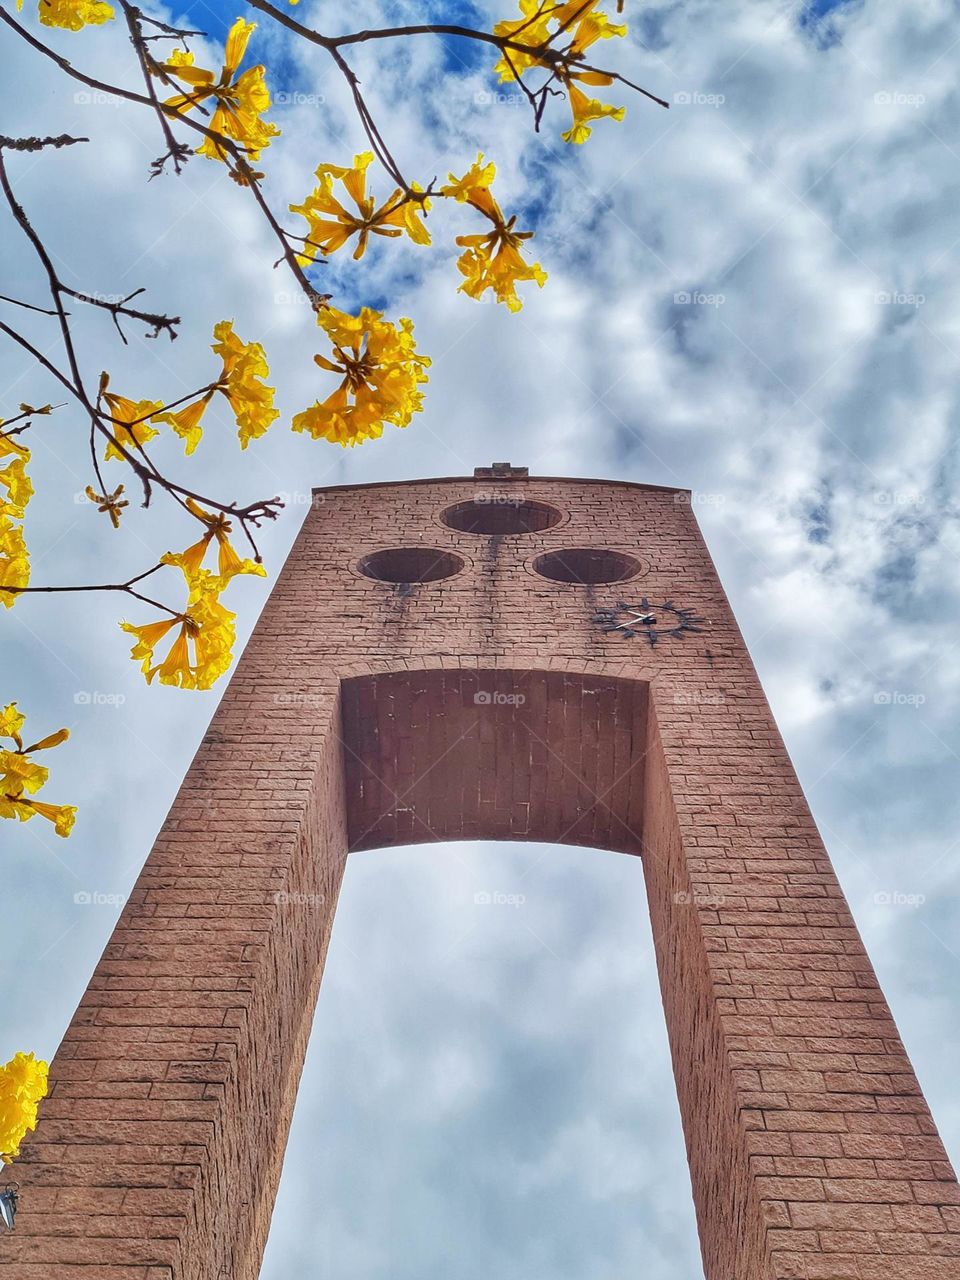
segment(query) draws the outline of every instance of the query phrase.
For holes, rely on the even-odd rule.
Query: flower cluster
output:
[[[25,588],[29,584],[30,572],[29,556],[23,536],[23,522],[27,504],[35,491],[25,469],[30,459],[30,450],[15,438],[17,432],[0,430],[0,599],[5,607],[12,607],[17,597],[17,589]],[[34,409],[25,404],[20,406],[22,415],[50,413],[52,406]]]
[[[108,408],[114,438],[108,441],[105,453],[107,459],[124,460],[122,449],[135,450],[159,435],[156,424],[168,424],[183,441],[187,456],[193,453],[203,434],[201,422],[207,407],[217,392],[222,394],[230,406],[236,420],[241,448],[246,448],[250,440],[263,435],[280,414],[273,404],[274,389],[262,381],[270,374],[263,347],[257,342],[244,343],[233,330],[233,322],[224,320],[215,325],[211,348],[223,363],[219,377],[182,408],[176,410],[152,400],[133,401],[109,391],[109,375],[101,375],[100,397]],[[122,488],[113,495],[100,495],[88,489],[87,496],[109,514],[116,528],[119,508],[128,504],[115,502]]]
[[[566,3],[556,3],[552,0],[520,0],[521,18],[496,23],[493,34],[529,46],[530,51],[509,49],[503,51],[495,67],[501,82],[519,80],[523,72],[533,67],[548,68],[565,89],[573,116],[572,128],[562,134],[563,141],[582,145],[591,134],[590,121],[606,117],[622,121],[626,108],[603,104],[585,94],[579,85],[604,86],[614,83],[612,75],[579,67],[586,50],[598,40],[625,36],[627,29],[625,24],[614,24],[600,8],[603,0],[570,0]],[[553,56],[545,56],[548,50],[553,50]]]
[[[328,397],[293,417],[292,429],[347,446],[380,436],[386,423],[406,428],[415,412],[422,410],[422,394],[418,388],[429,379],[425,371],[431,362],[428,357],[416,353],[411,320],[402,317],[396,325],[383,319],[382,313],[364,306],[356,316],[328,307],[318,313],[318,323],[332,342],[334,361],[318,354],[314,359],[319,368],[342,375],[340,384]]]
[[[212,98],[214,103],[213,115],[208,126],[212,134],[222,136],[236,143],[250,160],[258,160],[261,152],[280,132],[279,127],[260,118],[272,105],[265,81],[263,64],[257,65],[238,74],[251,35],[257,25],[237,18],[227,36],[223,66],[219,77],[212,71],[195,66],[193,54],[188,51],[175,50],[168,61],[155,67],[155,74],[166,80],[177,80],[184,86],[184,91],[168,99],[165,104],[170,111],[185,114]],[[211,159],[227,162],[230,154],[216,137],[207,137],[196,150]]]
[[[191,689],[208,689],[230,668],[236,635],[234,623],[236,615],[220,603],[220,596],[233,577],[242,574],[266,575],[262,565],[239,556],[228,539],[233,526],[223,515],[208,512],[192,499],[187,498],[186,507],[205,528],[201,539],[180,553],[166,553],[161,559],[163,564],[178,568],[183,574],[187,590],[187,600],[183,611],[153,623],[138,625],[121,622],[122,629],[137,637],[130,656],[141,663],[141,669],[150,684],[156,675],[162,684]],[[207,551],[215,541],[218,548],[217,572],[202,567]],[[172,636],[171,646],[162,660],[155,661],[155,650],[168,636]]]
[[[280,414],[273,404],[274,388],[266,386],[262,380],[270,375],[263,347],[258,342],[244,343],[234,334],[232,321],[222,321],[215,326],[213,350],[223,361],[222,373],[216,387],[228,401],[236,419],[241,447],[245,449],[251,440],[264,434]]]
[[[358,235],[358,242],[353,257],[358,260],[364,254],[370,233],[388,238],[400,236],[405,232],[418,245],[430,245],[430,236],[419,213],[430,209],[429,199],[417,200],[406,195],[399,187],[379,206],[366,192],[366,172],[374,157],[372,151],[355,155],[353,166],[320,165],[315,172],[320,184],[300,205],[290,205],[291,211],[302,215],[307,220],[309,231],[299,260],[303,265],[315,261],[318,253],[329,254],[340,248],[354,235]],[[357,213],[350,212],[333,194],[334,180],[340,182],[357,208]]]
[[[493,163],[485,163],[481,153],[472,168],[459,179],[450,173],[450,184],[441,188],[441,194],[469,204],[485,216],[492,224],[491,232],[457,237],[457,244],[466,249],[458,261],[458,268],[466,279],[460,288],[472,298],[479,299],[487,289],[492,289],[498,301],[503,302],[515,313],[523,306],[516,290],[516,283],[533,279],[541,288],[548,277],[538,263],[530,264],[524,261],[521,252],[523,242],[531,238],[534,233],[515,231],[516,216],[506,221],[490,189],[497,170]]]
[[[88,25],[100,25],[115,18],[114,9],[104,0],[39,0],[38,15],[42,24],[76,31]],[[22,0],[18,0],[18,9],[22,7]]]
[[[30,757],[32,753],[57,746],[69,738],[69,730],[64,728],[24,748],[22,732],[25,716],[17,710],[16,703],[10,703],[0,714],[0,740],[13,740],[14,750],[0,747],[0,817],[28,821],[38,814],[54,823],[57,835],[67,837],[73,826],[77,810],[75,806],[49,804],[32,798],[46,783],[49,773],[47,768],[34,762]]]
[[[22,1142],[27,1133],[36,1127],[38,1104],[47,1095],[48,1079],[48,1063],[35,1058],[33,1054],[17,1053],[9,1062],[0,1067],[0,1163],[9,1164],[17,1157]]]

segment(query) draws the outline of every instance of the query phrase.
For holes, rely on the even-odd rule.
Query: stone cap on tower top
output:
[[[354,483],[312,487],[311,493],[315,494],[390,487],[435,484],[463,484],[480,479],[488,481],[519,480],[547,483],[578,484],[590,484],[676,494],[691,494],[691,489],[679,486],[667,486],[619,479],[573,476],[529,476],[527,467],[514,467],[508,463],[494,463],[491,467],[476,467],[473,476],[440,476]]]
[[[528,478],[529,472],[527,467],[514,467],[509,462],[501,463],[494,462],[490,467],[476,467],[474,471],[474,479],[524,479]]]

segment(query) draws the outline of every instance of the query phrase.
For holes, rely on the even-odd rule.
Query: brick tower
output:
[[[612,849],[642,858],[707,1280],[959,1280],[960,1190],[768,708],[684,491],[605,481],[529,478],[525,469],[496,465],[464,478],[321,489],[56,1057],[39,1127],[12,1173],[21,1185],[16,1231],[0,1236],[2,1280],[257,1280],[347,851],[433,840],[526,839]]]

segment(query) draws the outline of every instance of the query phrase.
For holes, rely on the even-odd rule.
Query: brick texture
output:
[[[522,468],[490,467],[477,477],[321,490],[53,1063],[50,1098],[16,1168],[22,1200],[15,1233],[0,1236],[0,1276],[16,1280],[256,1280],[347,851],[455,838],[531,839],[608,848],[642,857],[707,1280],[960,1280],[960,1191],[771,715],[684,492],[600,481],[530,478]],[[705,630],[648,642],[601,631],[594,611],[643,596],[696,609]],[[538,554],[570,547],[612,549],[640,561],[641,575],[630,582],[594,585],[547,580],[532,567]],[[404,546],[453,553],[454,576],[410,585],[372,580],[356,568],[370,553]],[[443,511],[475,500],[497,510],[496,533],[462,532],[443,524]],[[559,520],[527,533],[504,533],[502,511],[526,503],[554,506]]]

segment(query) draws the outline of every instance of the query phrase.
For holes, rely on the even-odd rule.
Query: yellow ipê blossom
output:
[[[496,23],[492,31],[495,36],[512,40],[535,49],[545,44],[550,35],[552,12],[558,7],[549,0],[519,0],[520,18],[506,20]],[[543,65],[542,60],[534,53],[511,49],[508,56],[504,51],[494,69],[502,82],[515,79],[526,70],[535,65]]]
[[[369,151],[355,155],[353,166],[320,165],[315,172],[320,184],[300,205],[290,205],[290,210],[303,216],[308,222],[308,242],[298,257],[304,265],[316,260],[318,253],[329,254],[340,248],[354,235],[358,235],[358,242],[353,257],[358,260],[364,254],[370,234],[395,238],[405,232],[417,244],[430,245],[430,235],[420,216],[420,208],[429,210],[429,200],[418,201],[406,197],[400,188],[395,189],[391,196],[378,206],[366,192],[366,171],[375,156]],[[339,180],[357,208],[357,213],[349,212],[333,194],[333,182]]]
[[[29,585],[30,573],[29,554],[23,537],[22,526],[6,516],[0,515],[0,588],[25,588]],[[0,590],[0,602],[7,608],[11,607],[17,599],[17,591],[9,590]]]
[[[627,24],[614,24],[601,8],[602,0],[570,0],[566,3],[556,3],[552,0],[519,0],[521,18],[496,23],[493,30],[495,35],[538,50],[547,47],[561,55],[580,59],[588,47],[600,39],[626,36]],[[515,79],[531,66],[557,66],[556,60],[519,50],[503,51],[495,69],[502,82]]]
[[[29,585],[30,571],[29,556],[24,539],[21,521],[34,490],[25,468],[31,457],[29,449],[17,441],[12,431],[6,433],[0,432],[0,461],[11,459],[0,468],[0,588],[25,588]],[[0,603],[9,608],[16,602],[18,592],[0,589]]]
[[[17,519],[24,518],[26,505],[34,492],[33,486],[25,471],[26,462],[29,457],[28,453],[26,458],[17,455],[7,466],[0,468],[0,486],[6,489],[6,498],[0,492],[0,514]]]
[[[76,31],[88,25],[99,25],[113,19],[115,15],[113,8],[102,0],[38,0],[38,15],[41,23],[48,26],[62,28]]]
[[[96,493],[90,485],[86,486],[85,493],[89,500],[98,505],[98,512],[108,514],[114,529],[119,528],[122,509],[129,506],[129,501],[121,498],[125,487],[121,483],[113,493],[102,495]]]
[[[422,395],[418,386],[428,381],[429,358],[416,352],[412,321],[402,317],[397,324],[384,320],[381,312],[365,307],[355,316],[328,306],[318,314],[318,323],[332,342],[334,361],[317,354],[313,359],[320,368],[340,374],[342,379],[335,392],[294,417],[291,429],[346,446],[381,437],[385,424],[407,427],[414,413],[422,410]]]
[[[572,127],[561,135],[564,141],[580,145],[593,133],[588,122],[602,118],[611,118],[621,122],[625,114],[625,106],[616,107],[588,97],[577,85],[576,81],[591,85],[608,85],[613,83],[613,77],[599,72],[588,72],[584,71],[561,75],[558,78],[565,87],[573,117]]]
[[[137,447],[155,438],[160,433],[150,422],[163,409],[162,402],[143,400],[135,402],[126,397],[107,391],[107,375],[101,375],[101,395],[109,410],[110,429],[115,439],[108,441],[105,453],[105,459],[125,460],[121,448],[135,452]]]
[[[241,447],[245,449],[251,440],[264,434],[280,413],[273,405],[274,388],[265,385],[262,380],[270,375],[263,346],[255,342],[245,343],[234,333],[232,321],[222,321],[215,326],[213,350],[223,361],[222,373],[216,389],[224,395],[235,415]]]
[[[153,421],[162,422],[171,426],[177,435],[184,440],[185,452],[187,456],[193,453],[202,436],[201,420],[213,393],[209,392],[200,399],[176,411],[166,411],[156,417]]]
[[[177,555],[170,553],[163,557],[164,562],[181,567],[188,581],[197,575],[211,543],[215,540],[218,545],[218,563],[217,574],[225,585],[232,577],[241,574],[267,575],[263,565],[249,559],[241,559],[228,539],[233,527],[223,513],[209,513],[188,496],[186,504],[191,513],[208,528],[201,539],[183,552]]]
[[[481,153],[475,163],[461,178],[449,175],[450,183],[441,189],[441,194],[469,204],[483,214],[493,225],[491,232],[456,237],[456,243],[465,249],[457,264],[466,280],[459,289],[477,300],[489,289],[514,312],[522,308],[522,302],[516,291],[516,283],[533,279],[541,288],[548,277],[539,264],[525,262],[521,253],[522,244],[533,236],[532,232],[515,231],[516,216],[506,220],[490,189],[496,172],[494,163],[485,163]]]
[[[258,342],[245,343],[234,333],[232,321],[220,321],[214,328],[213,351],[223,360],[219,379],[196,399],[177,410],[167,409],[152,415],[150,422],[168,424],[184,442],[187,456],[193,453],[203,435],[201,423],[207,408],[218,391],[222,393],[230,405],[236,419],[241,447],[246,448],[251,439],[262,436],[279,414],[273,403],[274,388],[268,386],[261,380],[270,375],[263,347]]]
[[[48,1087],[48,1064],[44,1061],[36,1059],[33,1053],[25,1054],[18,1052],[12,1059],[0,1068],[0,1163],[9,1164],[18,1156],[21,1144],[27,1133],[36,1129],[38,1105],[46,1095]]]
[[[0,747],[0,818],[18,818],[22,821],[28,821],[38,814],[54,823],[56,834],[67,837],[73,826],[77,810],[75,806],[49,804],[32,798],[47,782],[49,771],[45,766],[36,763],[30,758],[33,752],[58,746],[69,738],[69,730],[63,728],[25,747],[22,736],[24,715],[17,710],[16,703],[9,703],[0,714],[0,738],[14,741],[14,750]]]
[[[257,24],[237,18],[227,36],[224,61],[219,80],[214,72],[194,66],[193,54],[177,50],[160,69],[166,76],[184,83],[186,91],[167,100],[165,106],[176,113],[185,114],[212,98],[215,104],[213,115],[206,127],[238,144],[249,160],[257,160],[261,153],[280,132],[279,127],[260,118],[271,106],[262,64],[250,68],[238,75],[239,66],[244,57],[249,39]],[[231,157],[220,141],[207,137],[196,150],[209,158],[226,162]]]
[[[137,637],[130,656],[139,661],[148,684],[158,675],[160,683],[187,689],[208,689],[230,668],[236,635],[234,623],[236,615],[224,607],[218,599],[226,584],[222,577],[202,569],[188,574],[182,556],[168,555],[162,557],[164,562],[182,568],[187,580],[189,596],[183,613],[144,626],[121,622],[122,629]],[[159,661],[154,661],[154,651],[176,628],[176,633],[165,657]]]
[[[592,134],[588,122],[606,117],[622,121],[626,108],[607,105],[588,97],[577,83],[597,86],[613,84],[613,76],[597,71],[588,71],[571,64],[582,59],[586,50],[598,40],[626,36],[627,25],[613,23],[601,7],[602,0],[572,0],[558,5],[549,0],[520,0],[521,18],[495,24],[494,34],[538,48],[549,48],[560,56],[551,58],[516,50],[502,53],[495,67],[501,82],[517,79],[526,70],[535,65],[549,69],[566,90],[573,117],[573,125],[562,136],[565,142],[581,144]]]

